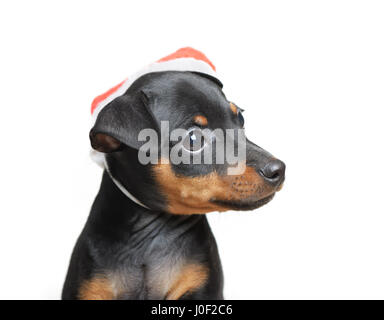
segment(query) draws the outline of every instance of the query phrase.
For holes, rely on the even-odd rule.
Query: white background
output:
[[[85,222],[100,183],[101,171],[88,157],[90,105],[92,99],[143,66],[185,46],[192,46],[204,52],[216,66],[227,97],[245,109],[246,129],[249,138],[286,162],[287,176],[285,187],[270,204],[254,212],[233,212],[208,214],[219,245],[225,275],[225,297],[234,299],[305,298],[384,298],[383,121],[384,94],[384,7],[381,1],[194,1],[3,1],[0,5],[1,170],[0,187],[0,298],[41,299],[59,299],[72,248]]]

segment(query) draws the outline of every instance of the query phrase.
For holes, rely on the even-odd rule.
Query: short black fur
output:
[[[177,265],[185,263],[204,266],[209,270],[208,276],[203,285],[182,295],[180,299],[223,299],[223,274],[216,244],[205,215],[197,214],[173,214],[168,212],[169,200],[154,177],[153,165],[143,165],[138,160],[138,150],[144,143],[137,140],[138,131],[148,127],[159,133],[161,121],[169,121],[171,130],[181,127],[187,129],[195,126],[194,118],[197,114],[208,118],[208,128],[237,129],[242,127],[241,119],[230,110],[228,101],[221,90],[222,84],[217,79],[197,73],[185,72],[159,72],[145,75],[138,79],[127,91],[124,95],[109,103],[100,113],[90,135],[92,145],[97,149],[105,144],[106,159],[111,175],[116,179],[134,196],[151,209],[145,208],[135,203],[123,194],[111,179],[110,175],[104,171],[100,189],[92,207],[87,223],[78,239],[72,255],[62,294],[63,299],[81,299],[81,289],[84,283],[102,275],[115,283],[115,299],[167,299],[167,294],[162,286],[169,271]],[[222,175],[228,165],[203,164],[199,165],[171,165],[173,174],[179,177],[203,177],[215,173]],[[273,158],[270,154],[248,140],[247,145],[247,165],[259,173]],[[249,201],[220,203],[230,209],[253,209],[271,199],[257,199],[258,205]],[[277,189],[285,179],[281,176],[278,181],[268,180],[267,185]]]

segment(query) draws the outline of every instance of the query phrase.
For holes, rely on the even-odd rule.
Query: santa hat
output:
[[[92,119],[94,124],[100,111],[107,105],[116,98],[124,94],[128,89],[137,79],[146,74],[154,72],[169,71],[187,71],[198,72],[206,74],[216,78],[216,68],[208,58],[201,52],[190,47],[186,47],[180,49],[173,53],[149,65],[117,85],[113,87],[106,92],[98,96],[93,100],[91,108]],[[139,205],[148,208],[134,196],[118,181],[111,175],[106,162],[104,154],[95,150],[91,150],[91,158],[102,167],[106,169],[112,179],[117,186],[126,196]]]
[[[169,71],[190,71],[204,73],[217,78],[216,73],[216,68],[208,58],[201,52],[190,47],[186,47],[180,49],[173,53],[149,65],[112,88],[106,92],[98,96],[92,101],[91,112],[94,123],[100,111],[110,102],[116,98],[124,94],[128,89],[137,79],[146,74],[154,72]]]

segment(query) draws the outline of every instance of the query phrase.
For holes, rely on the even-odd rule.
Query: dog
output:
[[[96,113],[95,122],[90,132],[91,145],[103,159],[104,171],[100,188],[85,226],[74,248],[62,293],[62,299],[106,300],[113,299],[223,299],[223,273],[216,242],[204,213],[215,211],[240,210],[253,210],[269,202],[282,187],[285,177],[285,164],[249,140],[245,140],[245,166],[240,174],[228,174],[230,163],[215,161],[208,163],[175,163],[165,161],[143,164],[138,157],[145,142],[137,139],[142,130],[149,129],[159,133],[161,122],[168,121],[170,130],[186,129],[184,152],[192,154],[213,146],[213,141],[202,133],[204,129],[241,130],[244,126],[243,110],[224,96],[221,83],[213,72],[215,67],[202,53],[191,48],[184,48],[169,57],[158,61],[157,65],[166,64],[165,70],[158,66],[152,70],[140,73],[129,83],[123,83],[95,101],[93,108]],[[157,155],[164,146],[162,141],[158,145]],[[183,68],[172,65],[176,62],[185,64]],[[104,98],[104,106],[97,111],[98,105]],[[169,141],[167,147],[171,148],[176,142]],[[195,147],[196,140],[205,140]]]

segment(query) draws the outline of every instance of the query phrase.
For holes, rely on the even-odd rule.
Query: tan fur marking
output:
[[[91,139],[92,147],[101,152],[110,152],[119,148],[121,144],[121,142],[114,138],[105,134],[99,133],[91,136]]]
[[[236,115],[237,115],[238,110],[236,106],[231,102],[230,104],[230,108],[232,112]]]
[[[188,214],[205,213],[215,211],[225,211],[229,209],[212,202],[210,200],[243,200],[248,198],[256,200],[261,199],[273,193],[275,189],[264,182],[263,178],[257,174],[253,168],[247,166],[244,173],[240,175],[234,175],[220,176],[216,173],[212,173],[204,176],[194,177],[177,176],[173,172],[170,164],[164,164],[160,163],[154,167],[154,176],[168,202],[168,212],[176,214]]]
[[[208,121],[206,117],[201,115],[198,115],[194,117],[194,119],[195,123],[201,126],[206,126],[208,123]]]
[[[116,298],[111,284],[107,278],[101,277],[96,277],[89,280],[84,281],[80,287],[78,296],[80,300],[111,300]]]
[[[192,264],[184,267],[181,271],[177,279],[172,283],[171,287],[166,296],[166,300],[176,300],[182,297],[184,294],[192,292],[198,289],[205,283],[208,278],[208,268],[202,265],[196,264]]]

